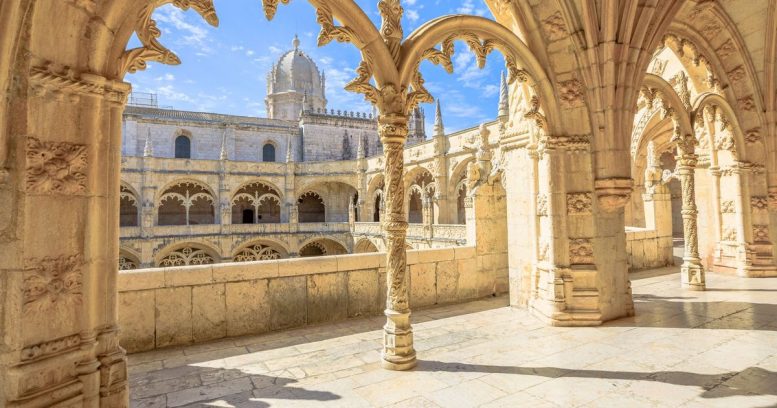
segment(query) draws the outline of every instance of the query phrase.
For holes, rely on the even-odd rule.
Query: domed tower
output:
[[[296,34],[293,43],[293,49],[284,54],[268,74],[267,82],[268,86],[266,101],[268,117],[272,119],[297,120],[303,110],[308,111],[325,110],[327,103],[325,95],[325,77],[310,57],[300,50],[300,42]]]

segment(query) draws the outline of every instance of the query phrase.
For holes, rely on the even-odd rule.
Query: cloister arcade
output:
[[[339,165],[261,163],[278,171],[268,180],[228,180],[225,159],[211,164],[202,181],[160,169],[162,160],[150,155],[132,160],[140,171],[121,180],[121,116],[131,87],[123,78],[151,62],[181,63],[162,43],[151,13],[163,2],[10,0],[0,3],[0,130],[0,224],[0,251],[3,275],[0,297],[0,405],[11,407],[62,406],[128,406],[127,355],[119,343],[119,282],[129,279],[117,270],[145,268],[141,255],[170,270],[138,272],[163,282],[150,290],[170,293],[181,288],[167,286],[177,267],[248,261],[254,269],[284,257],[342,254],[353,249],[357,224],[382,241],[355,241],[358,251],[385,251],[373,268],[387,320],[381,365],[394,370],[412,369],[416,363],[411,317],[410,276],[456,264],[455,274],[485,285],[464,288],[471,299],[507,292],[512,307],[527,309],[549,326],[594,326],[636,314],[630,278],[635,258],[658,260],[675,234],[684,238],[680,286],[685,290],[704,291],[707,272],[749,278],[776,276],[777,164],[777,7],[771,2],[756,0],[744,14],[732,1],[605,1],[598,4],[568,0],[533,2],[485,0],[494,19],[462,15],[437,19],[404,37],[400,0],[382,0],[380,29],[353,1],[316,1],[322,46],[333,40],[353,43],[365,58],[347,89],[361,93],[377,107],[383,155],[344,162],[354,175],[314,179]],[[455,39],[471,48],[480,64],[494,50],[504,54],[508,72],[498,119],[457,138],[435,133],[433,140],[405,149],[409,114],[418,103],[432,101],[418,70],[421,59],[451,67]],[[466,246],[445,252],[448,257],[429,266],[418,260],[444,253],[418,251],[408,258],[412,228],[420,220],[419,235],[466,221]],[[298,319],[272,320],[260,330],[281,329],[323,321],[322,311],[267,289],[268,302],[277,310],[304,310]],[[260,275],[242,287],[295,289],[306,297],[314,275],[282,276],[276,263],[274,275]],[[155,245],[123,246],[122,233],[138,241],[159,226],[209,232],[196,239],[158,235]],[[211,0],[174,1],[175,6],[196,11],[212,26],[219,22]],[[283,247],[256,234],[259,227],[295,237],[295,247]],[[288,1],[263,0],[265,14],[271,19]],[[227,226],[236,232],[225,246],[208,242]],[[404,156],[434,144],[435,154],[410,162]],[[213,265],[206,285],[216,285],[220,265]],[[288,261],[300,269],[325,259]],[[141,48],[125,49],[133,33],[141,40]],[[673,211],[682,222],[682,235],[671,222]],[[266,293],[239,291],[240,297],[252,298]],[[224,329],[224,336],[252,331]],[[236,175],[243,164],[231,163]]]

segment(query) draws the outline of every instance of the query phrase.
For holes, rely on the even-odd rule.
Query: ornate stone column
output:
[[[404,163],[404,146],[408,132],[408,116],[395,113],[386,114],[382,112],[379,118],[379,134],[384,148],[385,164],[385,216],[382,221],[387,247],[387,261],[386,265],[387,283],[387,303],[385,313],[388,321],[384,327],[384,346],[382,354],[382,367],[394,370],[406,370],[416,366],[416,355],[413,345],[413,335],[410,318],[406,256],[406,235],[408,226],[405,205],[403,173]]]
[[[705,272],[699,254],[698,225],[697,221],[698,211],[695,198],[695,170],[698,160],[695,150],[696,140],[694,136],[689,134],[681,135],[679,128],[675,125],[675,134],[672,140],[677,144],[678,153],[677,158],[677,175],[681,182],[682,194],[682,212],[684,236],[684,250],[683,263],[681,267],[681,278],[682,286],[687,289],[701,291],[705,290]]]

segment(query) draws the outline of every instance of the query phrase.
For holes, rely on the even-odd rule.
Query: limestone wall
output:
[[[227,337],[261,333],[309,324],[341,320],[353,317],[382,314],[386,297],[385,253],[310,258],[248,263],[122,271],[119,275],[119,320],[121,345],[132,353],[162,347],[200,342]],[[507,254],[497,257],[489,253],[487,262],[479,258],[474,247],[408,251],[411,304],[413,308],[464,301],[507,292]]]
[[[656,229],[650,229],[631,227],[626,227],[626,248],[628,256],[630,271],[658,268],[669,266],[674,264],[673,251],[673,239],[671,235],[661,235]]]

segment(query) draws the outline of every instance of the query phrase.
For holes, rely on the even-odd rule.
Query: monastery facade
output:
[[[293,49],[284,54],[268,73],[267,118],[180,111],[136,104],[128,106],[124,113],[122,147],[121,227],[121,269],[342,254],[385,249],[379,226],[383,204],[383,154],[374,113],[327,110],[325,76],[299,47],[299,40],[294,38]],[[411,231],[410,248],[426,248],[465,245],[466,239],[464,204],[466,167],[474,158],[474,141],[478,128],[445,135],[440,109],[436,109],[435,136],[427,141],[424,112],[418,108],[411,113],[409,137],[405,156],[408,170],[405,179]],[[501,103],[506,104],[507,87],[502,83],[505,96]]]

